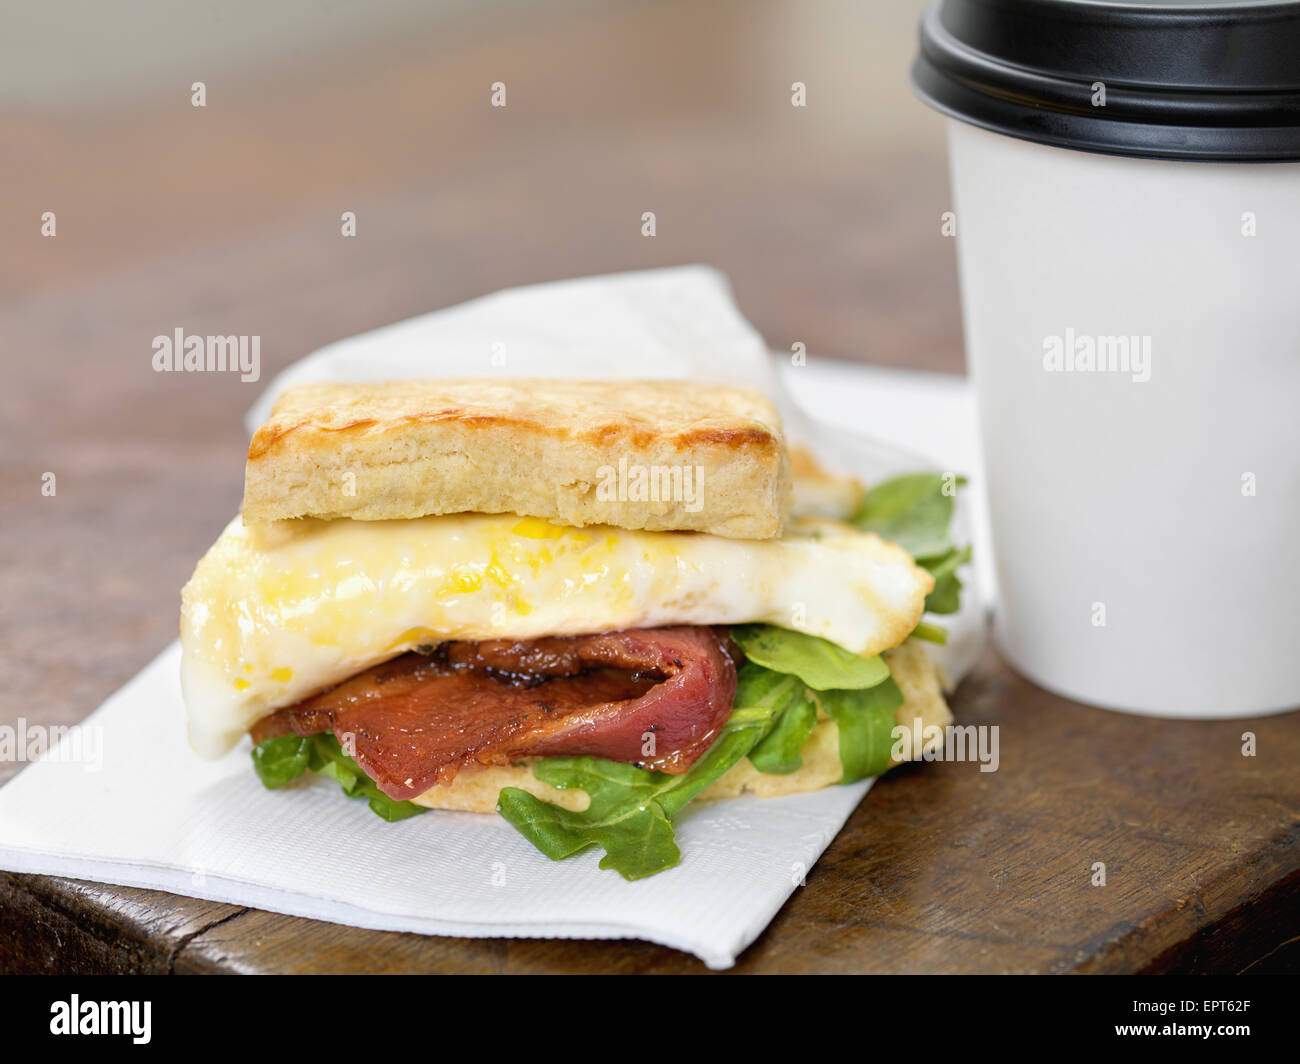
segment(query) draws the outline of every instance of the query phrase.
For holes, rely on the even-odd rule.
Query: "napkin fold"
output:
[[[693,953],[711,968],[728,968],[794,892],[871,785],[871,781],[791,797],[692,804],[676,824],[681,864],[633,884],[598,868],[599,850],[552,863],[497,816],[437,811],[388,825],[326,778],[305,778],[272,793],[252,773],[247,742],[223,759],[204,762],[188,747],[179,681],[179,646],[173,643],[49,752],[0,789],[0,868],[155,889],[372,929],[474,937],[640,938]],[[829,465],[871,480],[928,464],[881,443],[828,430],[789,399],[761,338],[736,310],[724,277],[703,266],[559,282],[510,290],[327,346],[276,376],[249,414],[249,431],[263,420],[277,392],[305,380],[451,376],[680,377],[747,385],[768,392],[781,406],[790,436],[812,445]],[[939,649],[940,665],[954,684],[975,657],[981,639],[976,588],[968,584],[962,612],[949,618],[950,646]],[[964,505],[958,504],[958,535],[969,526]]]

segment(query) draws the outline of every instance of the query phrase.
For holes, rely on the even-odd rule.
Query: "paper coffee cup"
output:
[[[1083,702],[1152,715],[1214,718],[1277,712],[1300,706],[1300,62],[1300,4],[1240,4],[1186,8],[1015,0],[942,0],[927,11],[913,80],[920,94],[950,115],[949,148],[966,348],[978,400],[998,587],[994,635],[1007,661],[1033,681]]]

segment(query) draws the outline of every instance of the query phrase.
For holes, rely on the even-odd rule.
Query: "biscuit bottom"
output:
[[[837,725],[819,709],[819,720],[801,751],[803,765],[785,776],[759,772],[746,757],[694,799],[700,802],[733,798],[748,793],[761,797],[774,797],[815,791],[837,783],[842,775]],[[584,811],[590,802],[584,790],[561,790],[536,778],[533,773],[534,757],[506,766],[463,769],[449,786],[438,785],[410,800],[428,808],[488,813],[495,811],[499,793],[503,787],[518,787],[540,799],[572,811]],[[933,737],[926,745],[921,741],[924,729],[948,725],[953,719],[944,697],[937,669],[923,648],[913,640],[883,654],[905,699],[895,710],[895,724],[914,730],[910,749],[917,753],[943,742]]]

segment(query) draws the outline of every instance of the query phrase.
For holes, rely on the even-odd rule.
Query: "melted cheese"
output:
[[[446,640],[521,639],[677,624],[705,625],[762,621],[825,637],[857,653],[873,654],[902,642],[920,618],[931,579],[904,551],[874,536],[833,523],[808,524],[778,540],[734,540],[701,533],[631,531],[603,526],[572,528],[518,516],[473,514],[375,522],[301,520],[246,527],[236,518],[204,557],[182,593],[182,680],[193,746],[208,757],[223,754],[257,719],[402,652]]]

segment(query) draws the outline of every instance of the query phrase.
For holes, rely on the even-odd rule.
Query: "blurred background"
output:
[[[176,0],[5,0],[0,43],[0,149],[9,162],[0,231],[6,304],[159,264],[157,300],[180,311],[196,301],[239,307],[249,322],[226,321],[228,332],[263,332],[263,358],[290,360],[322,341],[509,285],[628,268],[702,261],[730,274],[743,309],[776,348],[801,338],[812,354],[901,366],[958,369],[959,331],[951,248],[938,231],[947,196],[941,119],[911,96],[906,80],[922,0],[623,0],[619,2],[234,0],[183,3]],[[342,210],[358,214],[357,240],[338,237]],[[39,216],[56,210],[58,239],[41,238]],[[490,107],[490,85],[506,83],[508,107]],[[657,237],[640,236],[640,215],[655,210]],[[194,81],[206,83],[207,107],[190,106]],[[807,107],[790,104],[795,80],[807,85]]]
[[[13,719],[39,700],[75,720],[175,635],[177,591],[241,498],[245,411],[273,373],[321,344],[511,285],[626,269],[704,261],[730,275],[740,307],[778,351],[805,343],[810,373],[850,373],[849,364],[962,372],[954,251],[939,226],[948,202],[943,120],[912,96],[907,80],[922,0],[432,0],[213,0],[0,0],[0,155],[5,163],[0,212],[0,552],[0,636],[8,650],[0,718]],[[153,373],[151,339],[179,328],[191,334],[260,335],[262,381],[246,385],[235,375]],[[847,388],[840,420],[904,443],[903,430],[861,411]],[[66,640],[93,617],[94,636],[70,664]],[[44,472],[57,472],[57,499],[39,494]],[[356,213],[356,237],[340,236],[342,212]],[[491,107],[493,83],[505,83],[507,107]],[[641,235],[642,212],[656,213],[656,236]],[[792,107],[792,83],[806,85],[806,107]],[[192,106],[193,83],[204,82],[206,107]],[[54,212],[56,236],[42,236],[43,213]]]

